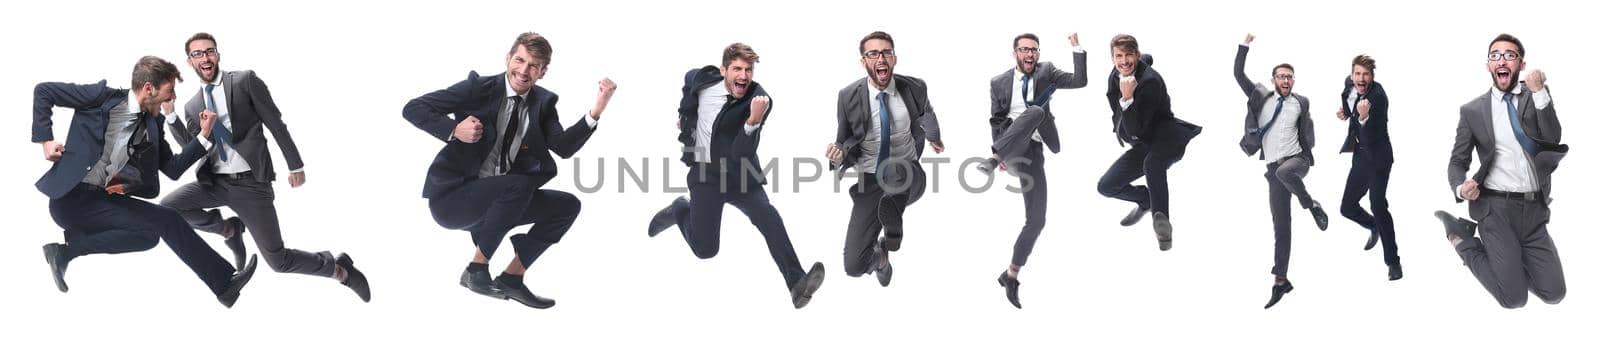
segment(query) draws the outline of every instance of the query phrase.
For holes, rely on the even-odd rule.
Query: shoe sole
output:
[[[65,293],[69,290],[63,278],[64,273],[60,273],[56,272],[57,264],[56,260],[59,256],[59,246],[55,246],[55,244],[48,244],[43,247],[44,255],[48,265],[53,280],[59,291]]]
[[[1158,246],[1161,251],[1166,251],[1172,248],[1172,226],[1170,222],[1165,222],[1157,220],[1154,224],[1154,228],[1158,242]]]
[[[821,266],[814,266],[813,270],[816,274],[815,279],[807,281],[805,287],[794,305],[795,305],[795,309],[800,309],[806,306],[812,298],[812,296],[820,287],[825,277],[825,272]]]

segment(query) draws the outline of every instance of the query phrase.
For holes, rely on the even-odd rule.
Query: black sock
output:
[[[488,268],[486,263],[468,263],[467,270],[471,272],[487,272],[487,268]]]
[[[505,283],[510,284],[521,285],[523,282],[523,275],[515,275],[503,272],[496,279]]]

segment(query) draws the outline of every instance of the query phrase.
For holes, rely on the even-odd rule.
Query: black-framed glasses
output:
[[[217,48],[210,48],[203,50],[198,50],[192,51],[187,54],[190,59],[198,59],[203,57],[212,56],[216,56],[219,54]]]
[[[1497,51],[1491,52],[1486,56],[1489,61],[1500,61],[1498,60],[1513,61],[1520,59],[1520,54],[1515,51]]]
[[[867,51],[863,53],[863,57],[869,59],[874,59],[895,57],[895,51],[892,49],[886,49],[882,50],[875,50]]]
[[[1273,78],[1279,80],[1294,80],[1294,75],[1290,74],[1280,74],[1278,75],[1274,75]]]
[[[1017,47],[1014,52],[1025,54],[1036,54],[1040,53],[1040,49],[1036,47]]]

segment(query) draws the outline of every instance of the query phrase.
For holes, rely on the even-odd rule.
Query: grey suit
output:
[[[232,137],[229,142],[235,152],[228,157],[239,157],[247,163],[250,171],[236,174],[214,174],[214,166],[219,160],[218,150],[222,145],[214,145],[196,171],[196,181],[182,186],[166,196],[160,204],[177,210],[195,229],[220,234],[225,230],[225,221],[217,207],[227,206],[238,215],[268,264],[274,271],[332,277],[335,271],[335,257],[327,251],[313,253],[285,247],[274,203],[275,194],[271,184],[276,178],[265,135],[267,131],[271,132],[291,169],[300,169],[304,166],[298,151],[266,84],[251,71],[221,72],[222,88],[213,91],[213,96],[224,98]],[[207,109],[204,87],[184,106],[186,124],[172,123],[173,139],[185,144],[199,135],[199,114]]]
[[[887,250],[898,250],[904,227],[899,223],[906,207],[920,199],[925,189],[926,176],[920,164],[900,164],[898,159],[884,168],[884,173],[861,173],[857,184],[850,189],[853,205],[844,250],[845,268],[847,275],[858,276],[873,268],[873,247],[881,230]],[[863,155],[862,142],[872,130],[872,118],[868,94],[869,80],[863,77],[840,90],[837,114],[838,127],[835,143],[844,153],[842,161],[829,166],[840,176],[857,165]],[[938,121],[928,99],[926,84],[920,79],[895,73],[893,82],[907,109],[915,156],[920,160],[925,142],[942,143]],[[885,223],[879,216],[890,216],[890,223]]]
[[[1536,108],[1531,90],[1524,89],[1520,95],[1515,95],[1516,117],[1527,135],[1537,144],[1537,152],[1529,156],[1539,191],[1531,193],[1522,193],[1516,197],[1486,191],[1477,199],[1468,204],[1470,216],[1479,222],[1478,237],[1467,236],[1455,247],[1465,264],[1476,278],[1503,307],[1516,308],[1525,305],[1529,291],[1548,303],[1556,303],[1564,298],[1566,287],[1561,263],[1555,246],[1546,228],[1550,215],[1551,175],[1569,148],[1560,143],[1562,130],[1552,101],[1543,109]],[[1491,91],[1461,106],[1456,138],[1449,163],[1448,176],[1452,196],[1464,181],[1472,159],[1472,151],[1476,149],[1480,165],[1472,178],[1481,185],[1485,183],[1496,162],[1496,142],[1491,105],[1505,105],[1501,98],[1491,98]]]
[[[1289,200],[1292,195],[1297,198],[1302,209],[1312,209],[1316,204],[1309,194],[1303,181],[1314,161],[1312,150],[1315,144],[1314,126],[1310,113],[1309,99],[1291,91],[1288,98],[1292,98],[1298,103],[1299,113],[1296,118],[1295,131],[1300,153],[1286,158],[1273,160],[1266,165],[1265,177],[1269,187],[1269,209],[1274,228],[1274,265],[1270,272],[1280,277],[1286,277],[1290,255],[1292,230]],[[1244,122],[1244,133],[1239,144],[1246,156],[1260,153],[1260,159],[1266,160],[1267,152],[1262,145],[1264,136],[1271,131],[1272,126],[1263,126],[1260,120],[1263,114],[1270,115],[1275,113],[1263,113],[1271,98],[1279,98],[1274,95],[1275,88],[1251,81],[1244,71],[1249,47],[1240,44],[1233,69],[1235,80],[1247,97],[1247,111]],[[1270,122],[1291,117],[1268,117]],[[1279,110],[1284,103],[1279,101]]]
[[[990,150],[1002,160],[1006,160],[1007,166],[1022,179],[1025,222],[1014,245],[1011,265],[1024,266],[1046,221],[1048,189],[1042,149],[1047,148],[1054,154],[1060,151],[1059,135],[1049,103],[1049,92],[1056,88],[1076,89],[1087,85],[1086,52],[1074,52],[1073,73],[1056,68],[1053,63],[1045,62],[1036,64],[1028,86],[1027,109],[1015,119],[1009,117],[1014,98],[1013,87],[1017,71],[1014,67],[991,79],[991,116],[989,120],[993,142]],[[1041,140],[1036,142],[1031,138],[1037,132]]]

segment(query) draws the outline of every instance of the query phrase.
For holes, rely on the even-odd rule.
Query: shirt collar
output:
[[[870,85],[871,80],[869,78],[867,86],[870,93],[874,96],[878,93],[883,92],[887,93],[889,97],[898,97],[897,85],[896,81],[891,74],[891,79],[885,89],[881,91],[871,84]]]
[[[207,84],[217,87],[223,87],[223,78],[224,72],[219,69],[218,68],[216,78],[211,82]]]
[[[1506,93],[1495,86],[1491,86],[1492,95],[1494,100],[1502,100]],[[1512,96],[1520,95],[1522,92],[1522,86],[1514,86],[1511,92]]]
[[[509,81],[509,74],[506,74],[503,78],[505,85],[506,95],[502,98],[507,98],[516,96],[521,98],[522,100],[526,101],[528,95],[524,94],[519,96],[511,85]],[[530,93],[533,91],[530,89]]]

